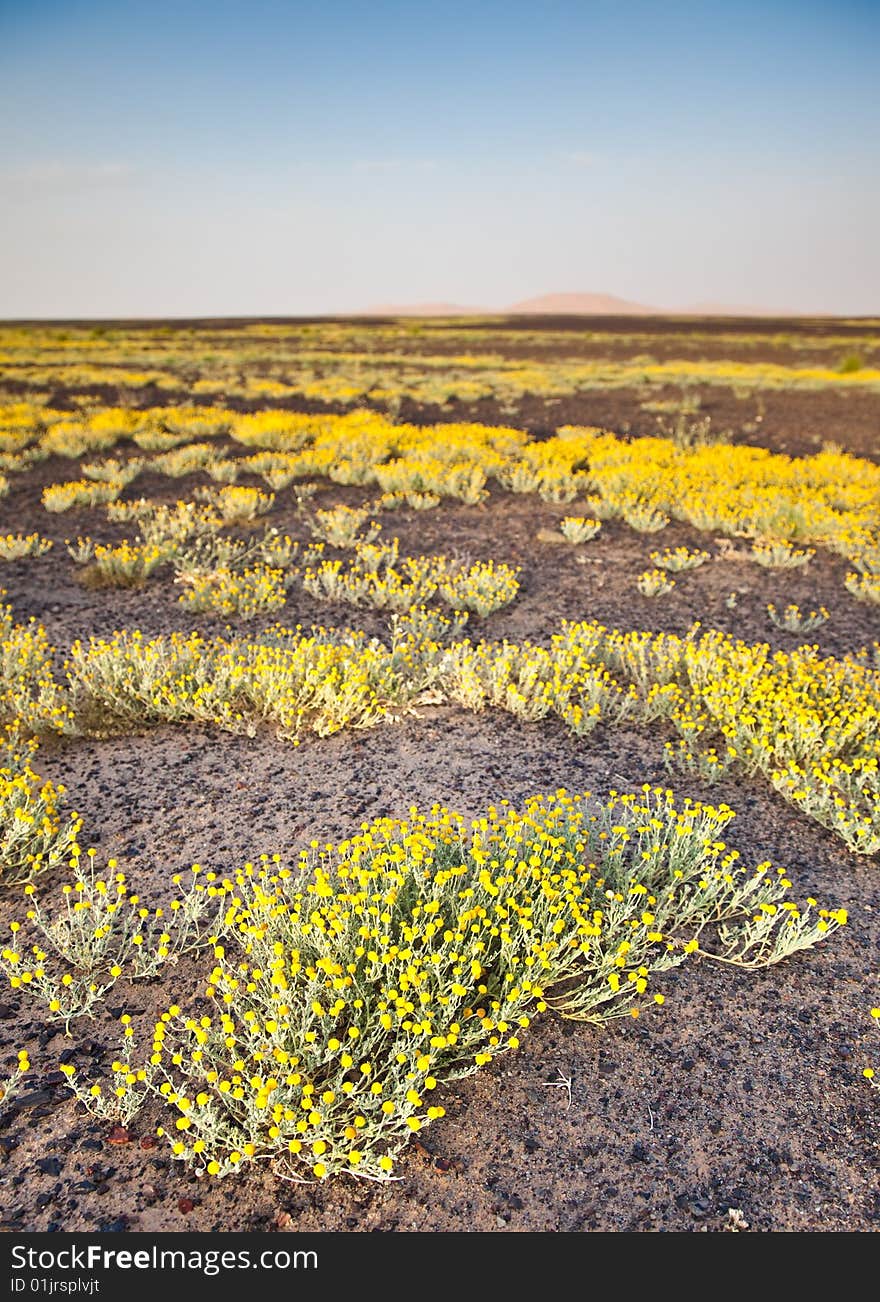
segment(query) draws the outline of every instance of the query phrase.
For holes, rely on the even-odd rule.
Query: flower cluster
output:
[[[650,558],[656,567],[675,573],[697,568],[710,560],[710,554],[701,550],[692,550],[686,547],[679,547],[674,549],[668,548],[661,552],[650,552]]]
[[[205,570],[192,574],[186,581],[186,585],[178,600],[185,610],[234,616],[248,621],[261,613],[276,611],[287,602],[284,570],[264,565],[259,565],[251,568],[237,571],[227,567]],[[179,572],[177,581],[183,581]]]
[[[206,499],[216,510],[224,522],[228,524],[247,522],[270,510],[274,501],[274,493],[266,494],[255,488],[236,485],[228,485],[218,490],[210,491],[206,494]]]
[[[75,843],[70,856],[70,880],[62,886],[63,907],[47,915],[31,883],[24,888],[28,903],[26,926],[37,939],[25,949],[21,922],[11,922],[11,940],[0,953],[0,968],[6,975],[11,987],[41,1000],[46,1006],[48,1019],[69,1025],[75,1017],[90,1014],[120,977],[135,980],[153,977],[167,962],[216,942],[224,927],[220,914],[225,888],[209,873],[200,881],[200,865],[194,865],[189,886],[163,907],[150,909],[131,888],[115,859],[108,860],[106,873],[99,872],[93,849],[83,855]],[[182,886],[182,875],[172,877],[175,886]]]
[[[81,822],[76,812],[63,819],[58,807],[65,789],[39,777],[31,766],[38,747],[36,740],[26,738],[19,724],[15,721],[0,732],[0,884],[7,886],[27,881],[44,870],[64,861],[75,845]]]
[[[381,530],[381,526],[371,520],[368,529],[363,528],[370,521],[371,507],[353,508],[341,504],[334,507],[316,511],[310,522],[310,530],[313,538],[324,542],[333,547],[346,549],[353,548],[359,544],[369,544],[377,538]]]
[[[17,1061],[10,1074],[4,1079],[0,1079],[0,1115],[4,1112],[20,1092],[20,1087],[23,1077],[30,1069],[30,1063],[28,1054],[26,1050],[20,1050],[17,1055]]]
[[[28,535],[16,534],[10,534],[0,537],[0,560],[14,560],[29,556],[43,556],[53,547],[52,540],[43,538],[37,532]]]
[[[357,606],[365,605],[402,612],[424,603],[437,594],[457,611],[471,611],[485,617],[513,601],[519,589],[518,569],[499,562],[475,562],[468,566],[454,563],[443,556],[399,557],[399,540],[393,539],[390,543],[379,545],[368,543],[356,543],[354,559],[345,564],[338,560],[323,560],[316,567],[306,566],[301,577],[306,591],[319,599],[340,601]]]
[[[93,562],[81,577],[87,586],[102,587],[139,587],[161,566],[171,558],[173,551],[166,543],[132,543],[124,541],[116,546],[94,544],[87,559]]]
[[[812,632],[826,623],[829,618],[829,613],[825,607],[820,607],[818,611],[802,612],[796,604],[792,603],[788,604],[783,612],[779,612],[774,604],[770,603],[767,607],[768,616],[773,624],[782,630],[798,634],[806,634]]]
[[[667,594],[673,590],[676,581],[670,577],[662,568],[656,568],[644,571],[638,575],[636,582],[639,592],[648,597],[653,597]]]
[[[799,568],[807,564],[814,554],[812,549],[797,549],[784,540],[760,539],[753,543],[751,555],[753,560],[764,568],[779,569]]]
[[[601,521],[584,517],[574,517],[570,516],[563,519],[560,526],[561,533],[566,540],[574,544],[580,544],[591,540],[597,536],[601,529]]]
[[[119,481],[102,483],[86,480],[80,480],[50,485],[42,490],[42,503],[46,510],[55,513],[63,512],[73,508],[89,507],[117,500],[124,486]]]

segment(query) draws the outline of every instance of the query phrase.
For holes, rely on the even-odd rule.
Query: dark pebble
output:
[[[99,1224],[98,1228],[99,1232],[115,1233],[116,1232],[125,1232],[128,1226],[128,1218],[123,1215],[112,1221]]]
[[[48,1090],[39,1089],[25,1093],[15,1098],[9,1105],[12,1110],[20,1111],[34,1107],[51,1103],[53,1097],[52,1093]]]

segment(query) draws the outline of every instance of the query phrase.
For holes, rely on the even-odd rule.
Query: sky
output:
[[[672,310],[708,302],[808,313],[880,315],[880,0],[530,0],[409,0],[153,0],[145,6],[100,0],[0,0],[0,319],[334,314],[390,303],[452,302],[495,309],[548,292],[603,292]]]

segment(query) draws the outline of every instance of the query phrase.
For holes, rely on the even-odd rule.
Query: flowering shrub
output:
[[[880,603],[880,574],[862,573],[864,574],[849,573],[845,580],[845,587],[857,600],[869,602],[876,605]]]
[[[109,504],[107,510],[108,517],[115,522],[136,520],[142,540],[147,544],[180,546],[192,539],[215,535],[224,523],[212,506],[180,501],[172,505],[140,499],[132,502]]]
[[[675,580],[667,576],[663,569],[656,568],[644,571],[638,576],[636,583],[638,589],[644,596],[651,597],[667,594],[672,591],[675,585]]]
[[[637,502],[623,510],[623,519],[634,530],[647,533],[656,532],[666,527],[669,522],[669,517],[651,504],[644,502]]]
[[[170,477],[177,478],[205,469],[219,458],[217,451],[210,443],[187,443],[152,459],[149,467],[156,472]]]
[[[25,737],[19,724],[15,721],[0,732],[0,885],[7,886],[27,881],[37,874],[63,861],[75,845],[81,822],[76,812],[63,819],[58,808],[65,789],[38,777],[31,764],[37,750],[37,740]]]
[[[29,535],[11,534],[0,536],[0,560],[14,560],[29,556],[43,556],[53,547],[52,540],[41,538],[37,532]]]
[[[166,962],[216,941],[224,926],[217,911],[225,890],[207,873],[204,884],[199,880],[200,866],[193,866],[190,886],[166,906],[150,910],[130,888],[115,859],[108,860],[106,874],[99,874],[93,849],[83,856],[75,843],[70,858],[71,881],[62,886],[63,907],[50,917],[36,897],[34,885],[24,887],[29,901],[25,928],[39,939],[24,951],[22,923],[11,923],[12,940],[0,953],[0,969],[6,973],[11,987],[40,999],[46,1005],[48,1020],[69,1023],[75,1018],[90,1013],[120,977],[136,980],[154,976]],[[183,883],[179,873],[171,879],[177,887]]]
[[[4,1112],[20,1092],[20,1084],[24,1075],[31,1069],[27,1050],[19,1050],[17,1057],[17,1062],[11,1073],[4,1080],[0,1080],[0,1115]]]
[[[649,993],[653,977],[693,956],[761,968],[814,944],[846,922],[846,913],[788,900],[789,880],[766,864],[746,870],[718,838],[732,811],[688,804],[678,810],[669,792],[646,787],[639,793],[599,801],[562,792],[532,799],[521,813],[506,805],[469,825],[445,809],[399,821],[382,818],[341,844],[304,852],[294,867],[266,854],[223,882],[226,940],[216,948],[204,1000],[191,1013],[173,1002],[153,1026],[152,1051],[137,1069],[129,1058],[113,1067],[120,1107],[133,1090],[135,1107],[148,1091],[168,1109],[158,1133],[167,1137],[174,1157],[216,1177],[257,1160],[274,1157],[279,1171],[304,1180],[346,1173],[386,1180],[411,1136],[445,1114],[435,1090],[516,1048],[534,1017],[547,1010],[595,1023],[637,1015],[646,1002],[663,1004],[662,992]]]
[[[125,541],[117,546],[94,545],[89,558],[93,563],[83,573],[83,582],[90,586],[101,587],[140,587],[152,573],[171,558],[174,550],[167,544],[146,543],[135,544]]]
[[[368,605],[402,612],[439,595],[457,611],[472,611],[484,617],[512,602],[518,590],[518,569],[492,561],[457,566],[442,556],[410,557],[399,559],[399,542],[395,539],[389,544],[356,543],[354,558],[346,564],[333,560],[321,561],[316,568],[307,565],[303,572],[303,587],[318,599],[342,601],[355,606]]]
[[[562,521],[560,527],[561,532],[568,541],[574,544],[579,544],[590,540],[597,536],[601,529],[601,521],[583,517],[565,517]]]
[[[447,572],[447,576],[439,584],[440,595],[455,609],[472,611],[484,618],[514,601],[519,588],[518,575],[519,568],[491,560],[487,562],[476,562],[469,566]]]
[[[94,482],[86,480],[80,480],[47,486],[42,493],[42,504],[48,512],[59,513],[77,507],[89,507],[113,501],[120,495],[124,485],[118,481],[104,482]]]
[[[109,458],[102,462],[90,463],[83,463],[81,468],[84,475],[88,480],[126,485],[134,481],[144,468],[145,462],[143,458],[131,458],[125,462],[114,458]]]
[[[261,613],[280,609],[286,603],[286,590],[283,570],[262,565],[238,571],[223,567],[192,574],[186,581],[187,586],[178,599],[185,610],[230,615],[247,620]]]
[[[796,549],[784,540],[757,540],[752,547],[752,559],[757,563],[765,568],[797,568],[806,565],[815,553],[812,549]]]
[[[650,558],[656,567],[671,572],[678,572],[697,568],[711,559],[709,553],[699,550],[693,551],[684,546],[673,549],[667,549],[662,552],[650,552]]]
[[[54,651],[42,626],[33,620],[24,625],[15,622],[10,606],[0,605],[0,722],[13,721],[23,733],[61,733],[70,729],[71,717],[65,694],[55,678],[52,665]],[[6,594],[0,588],[0,597]]]
[[[207,497],[209,504],[216,509],[223,521],[228,524],[248,522],[269,511],[274,503],[274,493],[265,494],[258,489],[236,485],[230,485],[218,490],[209,490]]]
[[[827,622],[829,614],[826,608],[822,607],[817,611],[802,612],[796,604],[789,604],[781,614],[773,603],[767,605],[767,611],[771,622],[777,627],[792,633],[805,634],[813,631]]]
[[[310,523],[310,530],[313,537],[334,547],[343,548],[354,548],[358,543],[368,544],[375,540],[382,527],[373,521],[365,531],[371,512],[369,507],[354,509],[341,504],[329,509],[316,511]]]

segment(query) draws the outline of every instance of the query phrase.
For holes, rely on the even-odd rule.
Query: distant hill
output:
[[[470,315],[492,315],[492,309],[441,302],[430,302],[426,303],[398,305],[392,304],[371,306],[357,315],[376,316],[452,317]]]
[[[407,304],[386,304],[369,307],[356,315],[366,316],[410,317],[449,317],[503,315],[608,316],[638,316],[779,317],[807,315],[776,308],[706,302],[675,308],[650,306],[623,299],[607,293],[579,292],[556,292],[537,296],[505,306],[493,308],[442,302]]]
[[[552,293],[534,297],[514,304],[503,310],[508,314],[566,315],[662,315],[662,309],[632,302],[606,293]]]

